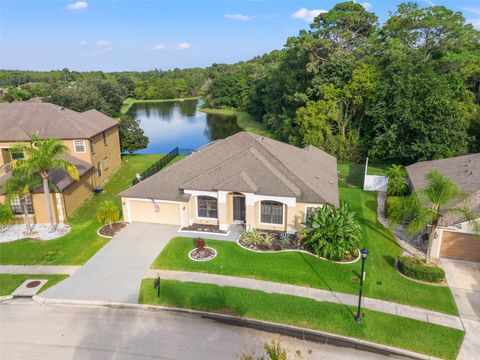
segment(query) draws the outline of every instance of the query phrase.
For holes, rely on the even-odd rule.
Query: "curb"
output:
[[[233,326],[243,327],[296,338],[302,340],[342,347],[346,347],[378,354],[386,356],[392,356],[410,359],[427,360],[436,360],[437,358],[427,355],[368,341],[330,333],[321,331],[306,329],[294,326],[274,323],[266,321],[221,314],[181,308],[142,304],[127,303],[96,300],[49,299],[36,295],[31,300],[41,303],[65,305],[76,305],[99,306],[122,309],[137,309],[153,311],[166,311],[197,316]]]
[[[11,295],[7,295],[5,296],[0,296],[0,302],[1,302],[13,299],[13,296]]]
[[[105,226],[109,224],[104,224],[106,225],[103,225],[97,229],[97,235],[103,238],[111,239],[114,237],[112,236],[103,235],[100,233],[100,229],[101,229]],[[124,223],[128,224],[127,222],[123,221],[119,221],[112,223],[112,225],[116,223]],[[122,228],[119,232],[124,229]]]

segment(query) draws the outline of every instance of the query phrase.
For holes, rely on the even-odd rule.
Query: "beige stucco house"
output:
[[[443,257],[480,261],[480,238],[477,233],[479,228],[474,223],[480,224],[480,153],[430,161],[419,162],[406,167],[412,189],[418,189],[424,187],[427,183],[427,174],[432,170],[436,170],[448,178],[454,181],[465,191],[470,194],[463,205],[470,208],[479,215],[479,219],[475,221],[465,221],[461,214],[452,214],[440,221],[435,239],[432,245],[432,257],[436,258]]]
[[[37,134],[44,138],[59,138],[68,149],[68,153],[64,157],[77,167],[80,177],[79,181],[74,181],[65,172],[56,170],[51,172],[51,180],[59,190],[51,195],[51,202],[56,222],[64,222],[82,203],[86,198],[92,194],[92,189],[101,185],[115,170],[121,163],[120,147],[117,121],[95,110],[86,111],[81,113],[49,103],[33,102],[15,102],[13,103],[0,103],[0,185],[6,182],[10,176],[12,160],[23,155],[11,151],[15,144],[22,143],[30,143],[32,134]],[[27,203],[32,223],[43,223],[48,221],[45,199],[42,189],[32,191],[31,199]],[[22,220],[22,211],[18,200],[12,198],[11,205],[20,223]],[[6,194],[0,194],[0,202],[6,202]]]
[[[240,132],[228,138],[211,143],[189,156],[121,193],[124,217],[125,221],[150,222],[178,225],[184,227],[194,224],[206,224],[218,226],[219,230],[227,231],[231,224],[245,224],[246,229],[253,228],[294,232],[299,229],[307,213],[313,209],[327,203],[339,205],[339,197],[336,158],[312,146],[300,148],[267,138],[245,132]]]

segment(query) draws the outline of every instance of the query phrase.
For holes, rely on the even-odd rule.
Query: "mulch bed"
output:
[[[200,261],[207,261],[212,259],[216,256],[216,252],[213,249],[209,248],[205,248],[203,252],[199,251],[199,249],[196,249],[191,252],[190,255],[193,259]]]
[[[111,228],[109,224],[103,226],[99,229],[99,233],[103,236],[113,237],[115,235],[119,232],[125,227],[126,227],[128,223],[124,222],[117,222],[112,224]]]
[[[220,230],[218,226],[214,225],[195,224],[189,225],[191,226],[181,228],[182,231],[202,232],[208,232],[213,233],[226,234],[226,231]]]
[[[241,239],[239,241],[242,246],[249,248],[253,250],[266,251],[270,251],[293,250],[301,250],[310,251],[303,246],[303,245],[298,243],[296,234],[289,234],[289,240],[284,242],[280,241],[280,233],[275,231],[262,230],[262,233],[268,233],[274,236],[274,240],[271,246],[260,246],[249,244],[244,243]]]

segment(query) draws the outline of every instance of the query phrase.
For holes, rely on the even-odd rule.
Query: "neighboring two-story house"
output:
[[[51,180],[57,188],[57,192],[52,193],[52,205],[56,222],[62,222],[75,211],[92,192],[93,188],[101,186],[105,181],[121,163],[121,156],[117,121],[95,110],[86,111],[81,113],[49,103],[28,102],[0,103],[0,184],[5,183],[10,176],[12,159],[24,156],[11,150],[17,143],[30,143],[32,135],[36,134],[43,138],[59,138],[68,149],[68,153],[64,157],[77,167],[80,177],[78,181],[71,179],[69,175],[62,171],[56,170],[51,171]],[[42,189],[35,189],[28,203],[28,207],[32,222],[37,223],[47,222],[48,218],[44,196]],[[21,215],[22,211],[17,200],[12,199],[11,204],[14,211],[17,215]],[[4,202],[7,194],[0,194],[0,202]]]

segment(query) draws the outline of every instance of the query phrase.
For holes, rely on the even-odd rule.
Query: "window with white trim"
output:
[[[74,140],[74,148],[76,153],[84,153],[86,152],[85,141],[83,140]]]
[[[217,218],[217,199],[213,197],[205,196],[200,196],[198,197],[197,198],[197,211],[198,217],[209,218]]]
[[[260,221],[263,223],[274,224],[278,224],[283,225],[283,212],[284,208],[283,204],[278,202],[272,201],[261,201],[261,217]]]
[[[305,211],[305,219],[306,219],[314,212],[321,207],[317,205],[313,205],[311,206],[306,206]]]
[[[20,199],[18,196],[15,196],[11,198],[10,203],[12,210],[14,214],[19,215],[24,214],[24,213]],[[27,209],[27,213],[29,214],[33,214],[33,205],[32,201],[31,196],[27,195],[29,196],[25,196],[25,204]]]
[[[106,170],[108,169],[108,157],[104,157],[103,160],[103,169]]]

